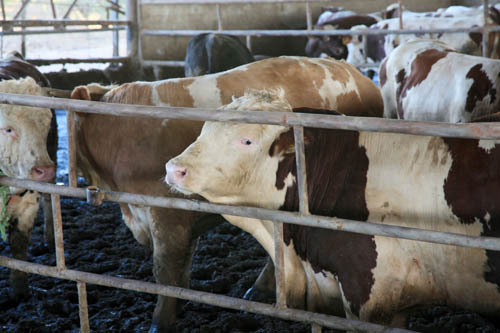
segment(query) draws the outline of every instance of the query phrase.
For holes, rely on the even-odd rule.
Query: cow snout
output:
[[[169,161],[166,165],[166,181],[168,185],[182,184],[185,179],[187,175],[187,169],[188,168],[177,165],[176,164]]]
[[[45,182],[49,181],[53,179],[55,175],[55,167],[53,166],[36,166],[34,167],[33,167],[31,172],[32,176],[33,179],[37,181],[45,181]]]

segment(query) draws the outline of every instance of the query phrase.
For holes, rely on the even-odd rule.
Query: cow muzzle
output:
[[[183,167],[176,164],[171,161],[169,161],[166,165],[166,180],[167,184],[172,185],[182,185],[186,178],[188,173],[187,167]]]
[[[46,182],[50,181],[54,178],[55,174],[55,167],[53,166],[36,166],[32,168],[31,173],[32,179],[39,181]]]

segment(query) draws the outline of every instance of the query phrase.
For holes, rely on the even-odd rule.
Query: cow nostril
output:
[[[187,171],[184,167],[184,169],[176,170],[175,172],[178,178],[183,178],[187,175]]]

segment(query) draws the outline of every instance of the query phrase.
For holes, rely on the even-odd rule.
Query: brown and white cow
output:
[[[379,72],[380,84],[384,101],[384,116],[390,118],[397,118],[411,120],[441,121],[454,123],[463,122],[469,122],[474,119],[498,112],[500,107],[500,60],[461,54],[455,51],[451,46],[436,40],[422,40],[411,41],[399,46],[382,62]]]
[[[450,45],[459,52],[472,55],[481,55],[482,49],[482,33],[473,32],[471,33],[431,33],[395,35],[367,35],[367,50],[366,61],[369,63],[375,63],[380,61],[391,53],[397,46],[416,38],[437,39]],[[427,29],[447,29],[479,27],[483,25],[484,18],[481,14],[473,16],[441,17],[409,17],[404,22],[404,29],[418,30]],[[346,36],[343,42],[347,45],[348,53],[346,61],[356,66],[359,66],[365,63],[365,56],[363,53],[363,43],[361,35],[351,36]],[[355,31],[376,30],[399,30],[400,26],[399,19],[395,18],[380,21],[369,28],[361,25],[352,27],[351,30]],[[489,43],[488,56],[492,58],[500,58],[500,50],[498,43],[499,34],[492,31],[489,35]],[[490,7],[490,15],[487,23],[496,23],[500,22],[500,14],[494,7]]]
[[[312,214],[479,236],[496,236],[500,230],[500,210],[494,193],[499,190],[500,147],[495,142],[395,134],[305,128],[305,149],[307,169],[309,208]],[[500,256],[499,252],[361,234],[284,224],[285,257],[285,285],[289,306],[333,314],[340,304],[348,317],[386,324],[402,324],[400,312],[417,305],[444,304],[470,309],[491,316],[500,314]],[[293,130],[283,126],[206,122],[199,137],[187,150],[166,164],[166,181],[173,189],[186,194],[200,194],[211,202],[297,211],[298,205]],[[292,112],[292,108],[281,95],[254,91],[224,107],[233,110],[263,110]],[[273,226],[269,221],[226,216],[229,221],[252,234],[273,258],[274,254]]]
[[[50,109],[10,105],[0,105],[0,168],[7,176],[42,181],[51,181],[55,175],[55,166],[47,151],[47,137],[51,126],[52,114]],[[39,207],[39,194],[32,191],[24,191],[20,189],[12,189],[6,209],[10,218],[8,237],[13,256],[18,259],[26,260],[26,252],[37,211]],[[0,92],[32,95],[39,96],[44,95],[40,87],[32,78],[28,77],[24,79],[0,81]],[[29,292],[26,273],[11,269],[10,278],[15,298],[19,299],[27,296]]]
[[[292,105],[323,108],[334,108],[351,115],[382,116],[383,104],[378,88],[352,66],[344,62],[325,59],[312,59],[301,57],[280,57],[267,59],[244,65],[225,72],[192,78],[169,79],[164,81],[127,83],[108,92],[100,99],[105,102],[164,106],[203,107],[217,107],[230,102],[234,96],[241,96],[247,88],[283,89],[285,95]],[[164,173],[163,159],[168,159],[180,153],[195,140],[201,130],[202,122],[139,118],[77,113],[77,127],[78,165],[89,183],[105,188],[120,191],[156,195],[171,195],[161,180]],[[195,240],[203,228],[194,222],[201,214],[142,206],[121,204],[121,208],[125,222],[139,242],[153,247],[154,259],[154,274],[158,283],[187,287],[188,283],[188,274]],[[153,320],[155,325],[163,327],[174,321],[176,300],[159,297]],[[106,90],[94,85],[87,87],[77,87],[73,92],[73,98],[98,99]]]

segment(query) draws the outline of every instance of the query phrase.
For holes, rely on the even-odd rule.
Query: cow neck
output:
[[[309,206],[311,214],[366,221],[369,213],[367,209],[365,194],[367,180],[368,160],[365,149],[359,146],[359,132],[349,131],[305,128],[304,132],[306,145],[305,150],[308,186]],[[294,249],[302,260],[309,262],[315,272],[325,274],[329,272],[335,275],[341,283],[344,295],[349,302],[353,313],[358,314],[361,305],[367,301],[374,281],[372,271],[376,264],[376,251],[373,236],[288,224],[284,224],[284,239],[287,246],[293,241]],[[284,180],[290,172],[296,177],[295,153],[287,153],[279,163],[275,187],[279,189],[285,186]],[[296,183],[287,188],[284,204],[279,209],[289,211],[298,211],[298,193]],[[289,147],[293,140],[293,131],[291,130],[282,134],[274,144],[271,151],[280,151],[275,147]],[[293,112],[326,113],[325,110],[316,111],[304,109],[297,110]]]

